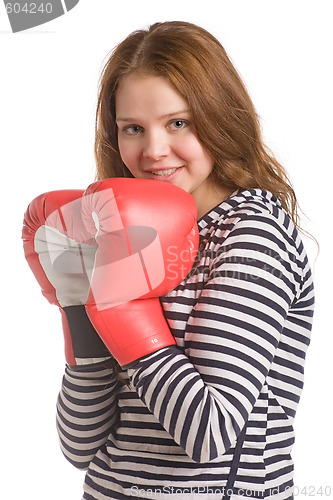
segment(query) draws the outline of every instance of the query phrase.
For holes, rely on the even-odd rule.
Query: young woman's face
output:
[[[207,210],[223,199],[219,196],[219,201],[212,200],[212,188],[209,176],[213,168],[213,160],[205,150],[197,138],[193,121],[187,103],[172,85],[164,77],[131,74],[122,81],[116,93],[116,121],[118,129],[118,142],[120,154],[125,164],[134,177],[158,180],[164,182],[168,182],[182,188],[194,196],[197,206],[199,216],[203,215]],[[207,198],[211,206],[207,208]]]

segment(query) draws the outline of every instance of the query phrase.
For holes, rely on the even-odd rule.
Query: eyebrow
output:
[[[188,109],[183,109],[177,111],[161,115],[158,119],[163,119],[168,118],[174,116],[180,115],[186,113],[190,113],[190,110]],[[118,117],[120,118],[116,118],[116,122],[134,122],[138,121],[134,118],[128,117]]]

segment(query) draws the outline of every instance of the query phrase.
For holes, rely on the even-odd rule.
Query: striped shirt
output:
[[[108,362],[82,367],[67,367],[58,400],[57,423],[62,451],[68,460],[78,468],[87,469],[83,499],[98,500],[131,498],[188,500],[258,498],[281,500],[292,499],[293,467],[291,452],[294,441],[293,423],[303,384],[305,354],[309,344],[314,304],[314,293],[311,271],[299,233],[275,196],[268,192],[257,189],[237,192],[198,220],[200,244],[196,261],[190,273],[177,288],[161,299],[166,319],[178,345],[160,350],[142,359],[130,369],[121,373],[127,384],[117,381]]]

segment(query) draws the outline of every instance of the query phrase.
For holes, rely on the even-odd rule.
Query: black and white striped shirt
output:
[[[66,369],[58,402],[58,429],[63,453],[74,466],[87,470],[83,499],[98,500],[131,498],[192,500],[197,499],[235,499],[249,497],[282,500],[292,498],[293,464],[290,454],[294,440],[293,422],[303,385],[305,355],[309,343],[314,303],[312,275],[304,248],[298,232],[274,195],[262,190],[248,190],[236,193],[199,220],[200,246],[196,262],[191,272],[179,286],[161,300],[168,323],[177,343],[176,347],[165,348],[141,360],[131,369],[122,374],[128,381],[128,386],[117,381],[108,363]]]

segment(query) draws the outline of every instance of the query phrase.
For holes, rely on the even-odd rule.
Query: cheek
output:
[[[195,135],[189,135],[180,142],[178,146],[178,151],[186,161],[193,164],[198,163],[201,167],[206,167],[207,170],[213,168],[213,164],[214,162],[210,156],[206,151],[198,140]]]
[[[118,146],[120,154],[122,160],[129,169],[137,157],[137,153],[136,149],[138,148],[133,147],[133,144],[126,142],[125,142],[120,139],[118,139]]]

